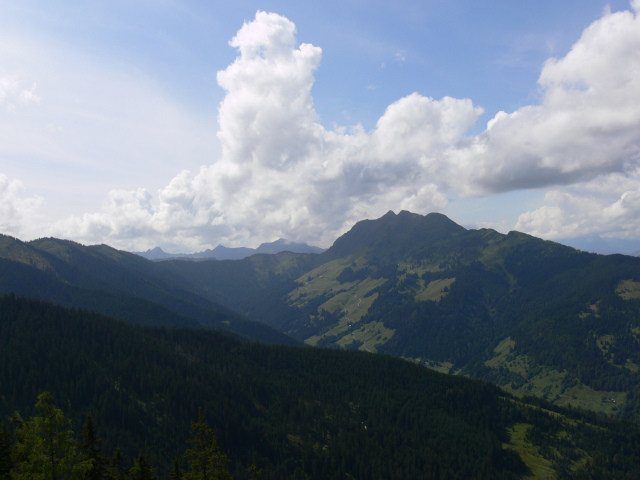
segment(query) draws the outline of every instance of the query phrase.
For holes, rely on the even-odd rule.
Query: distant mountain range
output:
[[[194,293],[189,280],[167,272],[159,263],[150,261],[134,254],[116,250],[105,245],[85,246],[71,241],[47,238],[26,242],[0,234],[0,294],[10,292],[59,304],[63,306],[86,309],[136,324],[172,327],[214,328],[245,337],[271,343],[298,344],[295,340],[263,324],[250,320],[219,304]]]
[[[596,235],[583,236],[558,240],[559,243],[584,251],[589,252],[607,255],[612,254],[623,254],[627,255],[640,256],[640,239],[633,240],[629,239],[610,238],[606,238]]]
[[[274,254],[286,251],[297,253],[322,253],[324,249],[306,244],[293,242],[284,239],[280,239],[276,241],[268,243],[263,243],[257,248],[237,247],[235,248],[219,245],[213,249],[208,249],[201,252],[190,254],[176,254],[166,253],[159,247],[142,252],[132,252],[150,260],[163,260],[179,258],[197,260],[207,259],[226,260],[239,260],[255,254]]]

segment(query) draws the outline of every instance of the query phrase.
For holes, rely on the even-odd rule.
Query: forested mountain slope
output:
[[[25,242],[0,234],[0,293],[14,292],[25,296],[47,300],[66,306],[84,308],[135,323],[151,325],[206,327],[219,328],[263,341],[290,344],[297,343],[288,337],[262,324],[250,321],[234,312],[194,293],[187,280],[171,274],[157,264],[130,253],[119,251],[105,245],[85,246],[69,241],[48,238]]]
[[[62,240],[44,239],[26,243],[9,237],[0,236],[0,292],[14,292],[66,305],[90,309],[132,322],[168,326],[212,326],[264,341],[280,343],[293,342],[292,337],[307,344],[385,353],[414,360],[440,371],[469,375],[491,381],[518,395],[534,394],[561,405],[571,404],[640,422],[640,258],[620,255],[606,256],[591,254],[516,232],[504,235],[489,229],[467,230],[440,214],[389,213],[379,219],[359,222],[323,254],[297,254],[255,255],[238,261],[170,261],[154,262],[104,246],[86,247]]]
[[[388,213],[379,219],[360,222],[322,254],[309,256],[299,255],[256,256],[236,262],[203,262],[196,265],[183,262],[162,262],[165,268],[197,285],[196,292],[313,345],[379,352],[417,360],[441,371],[468,374],[493,381],[516,394],[533,393],[560,404],[574,404],[640,421],[640,258],[620,255],[605,256],[590,254],[514,231],[504,235],[490,229],[468,230],[439,214]]]
[[[299,347],[272,346],[243,341],[212,331],[135,326],[78,310],[71,310],[39,301],[0,296],[0,422],[16,409],[24,418],[33,414],[31,406],[39,393],[47,389],[78,430],[88,412],[92,414],[108,457],[118,445],[131,460],[142,448],[164,477],[173,460],[185,451],[185,440],[191,437],[190,423],[196,420],[201,407],[220,444],[232,459],[231,468],[235,478],[246,478],[245,467],[251,463],[263,469],[262,479],[327,478],[391,479],[422,478],[474,479],[517,479],[540,471],[563,478],[637,478],[640,474],[640,426],[613,421],[593,414],[557,408],[547,403],[524,403],[488,384],[458,376],[443,375],[411,363],[383,355]]]

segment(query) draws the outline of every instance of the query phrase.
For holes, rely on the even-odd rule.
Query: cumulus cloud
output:
[[[595,234],[604,234],[608,236],[620,238],[640,238],[640,171],[636,170],[629,175],[613,174],[605,178],[571,186],[561,190],[555,189],[546,193],[543,205],[520,215],[515,229],[548,239],[560,239]]]
[[[311,90],[322,53],[320,48],[307,44],[297,45],[295,24],[278,14],[258,12],[254,21],[246,23],[229,43],[239,51],[239,57],[225,70],[218,72],[218,82],[227,93],[219,108],[218,123],[222,154],[219,160],[195,173],[184,171],[158,192],[157,203],[141,202],[139,193],[126,196],[121,192],[111,195],[102,213],[68,219],[56,225],[56,232],[89,241],[104,239],[115,245],[128,245],[146,229],[149,247],[161,234],[172,243],[200,247],[219,242],[233,244],[251,239],[274,239],[281,236],[326,245],[355,221],[367,216],[381,215],[391,208],[408,208],[425,212],[444,207],[449,200],[431,178],[438,170],[436,156],[473,124],[481,111],[468,100],[445,99],[438,101],[415,94],[400,100],[389,107],[373,132],[367,133],[359,126],[329,130],[323,127],[313,106]]]
[[[587,28],[566,56],[547,60],[539,77],[540,103],[521,108],[511,113],[501,112],[488,122],[486,130],[477,136],[464,135],[484,112],[470,100],[447,97],[437,100],[414,92],[390,105],[370,133],[358,125],[330,130],[322,126],[313,105],[311,91],[322,54],[320,47],[297,42],[295,25],[283,16],[259,11],[253,21],[245,23],[229,44],[240,52],[236,60],[216,77],[227,94],[219,106],[218,121],[222,155],[216,162],[195,173],[182,171],[153,200],[148,191],[112,192],[102,213],[69,219],[56,225],[58,233],[90,240],[99,239],[123,247],[130,247],[135,237],[138,248],[160,243],[183,244],[195,249],[222,243],[234,245],[285,237],[326,246],[357,220],[379,216],[389,210],[407,209],[421,213],[445,208],[451,194],[471,196],[529,188],[556,187],[547,194],[545,206],[520,216],[517,229],[558,237],[584,231],[586,224],[634,223],[640,188],[635,173],[640,157],[640,2],[633,1],[633,10],[606,14]],[[629,187],[613,201],[610,195],[594,196],[583,189],[597,190],[613,177],[625,179]],[[562,185],[576,185],[573,191],[562,190]]]
[[[487,130],[480,135],[469,140],[468,145],[448,152],[457,173],[456,177],[460,182],[455,188],[468,193],[487,193],[575,183],[591,179],[603,174],[623,172],[636,166],[640,151],[640,18],[637,12],[626,11],[606,14],[587,28],[568,54],[562,58],[552,58],[545,63],[538,81],[541,95],[541,104],[524,107],[510,114],[501,111],[488,124]]]
[[[30,236],[33,225],[41,220],[38,214],[38,210],[42,204],[42,198],[37,196],[25,197],[23,194],[25,188],[22,182],[15,179],[11,179],[6,175],[0,173],[0,232],[18,237]]]

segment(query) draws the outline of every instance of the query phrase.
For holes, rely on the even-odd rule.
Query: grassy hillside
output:
[[[391,212],[379,219],[360,222],[323,254],[312,256],[272,256],[267,260],[254,257],[238,262],[203,263],[196,266],[168,263],[165,267],[187,278],[198,278],[198,292],[312,345],[385,353],[414,360],[441,371],[466,374],[493,381],[517,395],[535,394],[556,403],[576,405],[640,421],[640,259],[621,255],[603,256],[583,252],[517,232],[504,235],[489,229],[466,230],[438,213],[422,216],[404,212],[396,215]]]

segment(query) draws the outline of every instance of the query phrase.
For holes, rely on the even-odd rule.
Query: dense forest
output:
[[[534,394],[564,404],[569,397],[576,403],[640,423],[640,259],[628,256],[592,254],[516,232],[504,235],[489,229],[467,230],[440,214],[421,215],[390,212],[379,219],[359,222],[322,254],[314,256],[257,256],[234,262],[163,262],[163,267],[174,274],[195,280],[196,292],[312,345],[377,352],[416,360],[439,369],[492,381],[519,395]]]
[[[116,250],[105,245],[99,245],[86,247],[74,242],[50,238],[39,239],[27,243],[5,235],[0,235],[0,293],[14,293],[33,298],[38,298],[69,307],[83,308],[137,324],[221,329],[241,336],[271,343],[296,344],[295,340],[260,323],[248,320],[233,311],[190,291],[191,281],[168,271],[160,265],[133,254]]]
[[[388,356],[349,351],[259,344],[213,331],[133,325],[82,310],[66,308],[10,295],[0,298],[0,412],[5,424],[13,417],[30,426],[43,416],[42,405],[32,406],[45,390],[76,431],[82,432],[89,415],[101,440],[101,455],[111,458],[121,454],[123,468],[139,472],[141,459],[162,478],[169,477],[172,470],[191,471],[185,453],[194,434],[193,423],[205,422],[228,459],[227,472],[235,478],[250,478],[259,470],[263,479],[316,478],[404,479],[409,478],[520,478],[531,473],[530,451],[561,478],[637,478],[640,474],[640,427],[579,410],[562,409],[541,401],[521,401],[484,382],[429,371],[421,366]],[[24,435],[19,424],[1,430],[13,430],[13,463],[19,460]],[[80,435],[78,449],[86,438]]]
[[[264,478],[525,478],[542,468],[559,478],[638,478],[638,426],[640,422],[640,258],[592,255],[516,232],[503,235],[491,230],[465,230],[442,215],[388,214],[379,219],[360,222],[322,254],[255,255],[238,261],[152,261],[102,245],[86,247],[72,242],[48,238],[27,242],[0,235],[0,294],[7,293],[0,301],[0,420],[39,418],[33,402],[46,391],[77,431],[90,414],[100,433],[105,456],[121,453],[129,470],[142,450],[146,462],[165,478],[174,467],[187,471],[185,446],[200,408],[221,448],[229,455],[228,473],[237,479],[249,478],[252,464]],[[634,422],[620,423],[584,410],[594,410]],[[13,423],[11,445],[19,445],[18,427]],[[425,367],[459,375],[445,377]],[[501,388],[464,377],[489,380]]]
[[[70,423],[62,411],[53,404],[50,392],[44,392],[39,395],[35,405],[36,415],[25,420],[15,413],[11,419],[11,428],[0,422],[0,479],[23,479],[124,480],[157,480],[158,476],[141,448],[131,467],[126,466],[126,460],[120,449],[116,448],[112,457],[108,458],[102,454],[102,440],[98,435],[96,424],[92,416],[88,413],[78,439],[74,436],[74,432],[69,429]],[[183,472],[178,458],[174,459],[169,476],[170,480],[220,480],[231,479],[227,466],[229,462],[227,455],[221,450],[200,409],[198,420],[191,424],[193,436],[188,442],[190,446],[181,458],[188,461],[188,470]],[[252,479],[258,478],[261,472],[254,464],[246,471]]]

